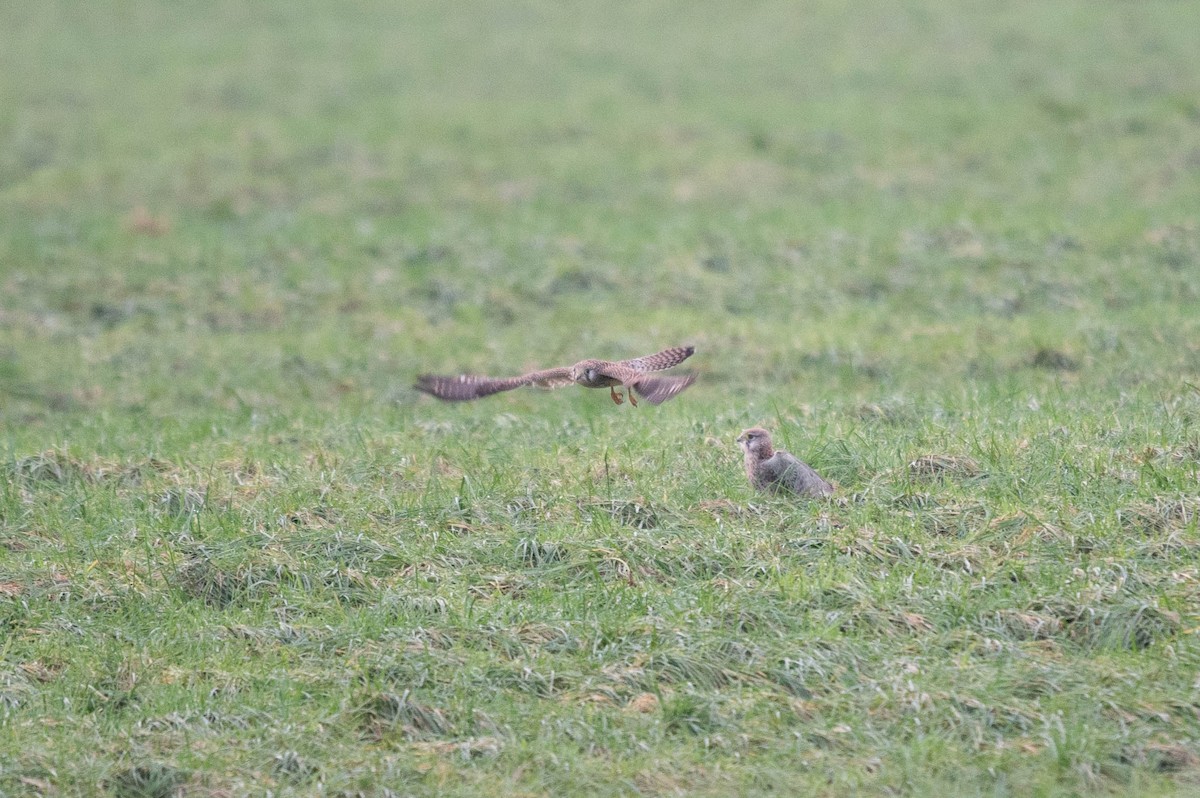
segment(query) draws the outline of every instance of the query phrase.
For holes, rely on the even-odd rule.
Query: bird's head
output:
[[[594,384],[598,378],[598,371],[599,363],[594,360],[586,360],[575,364],[571,367],[570,376],[573,381],[585,384]]]
[[[736,440],[743,451],[761,458],[770,457],[773,451],[770,435],[764,428],[754,427],[743,431]]]

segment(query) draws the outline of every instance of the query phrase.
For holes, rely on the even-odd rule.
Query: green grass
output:
[[[35,3],[0,14],[0,795],[755,795],[1186,795],[1200,784],[1200,125],[1200,7],[1181,2],[911,3],[580,4],[394,3]],[[694,343],[697,385],[662,407],[615,407],[601,391],[516,392],[465,405],[443,405],[409,388],[418,372],[493,372],[644,353]],[[757,496],[747,487],[733,437],[758,423],[840,486],[831,503]]]

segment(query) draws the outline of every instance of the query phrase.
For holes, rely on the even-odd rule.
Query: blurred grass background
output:
[[[804,358],[877,368],[884,386],[958,385],[971,370],[1004,371],[1045,345],[1140,384],[1138,362],[1175,348],[1175,369],[1195,372],[1197,156],[1196,39],[1181,5],[964,4],[944,14],[917,2],[855,9],[836,4],[618,7],[534,3],[492,8],[373,4],[182,8],[118,3],[10,9],[3,59],[3,236],[10,392],[79,390],[81,372],[121,374],[126,404],[166,391],[159,413],[209,407],[214,392],[258,388],[271,401],[288,386],[281,359],[314,360],[376,402],[417,368],[505,368],[696,340],[718,385],[792,382],[808,396],[829,370],[804,368]],[[180,360],[208,374],[206,396],[182,396],[192,381],[165,379],[164,366]],[[872,392],[877,386],[836,379],[834,389]]]
[[[1196,482],[1200,441],[1200,8],[1180,2],[578,3],[37,3],[0,10],[0,406],[7,466],[0,512],[0,600],[5,601],[1,791],[234,794],[264,783],[280,794],[520,793],[912,792],[959,786],[987,794],[1185,791],[1196,782]],[[468,405],[440,405],[408,387],[419,371],[505,373],[592,357],[632,356],[692,343],[698,384],[662,408],[615,408],[600,392],[515,393]],[[841,484],[843,505],[764,504],[744,486],[732,436],[756,422]],[[931,484],[914,457],[944,454]]]

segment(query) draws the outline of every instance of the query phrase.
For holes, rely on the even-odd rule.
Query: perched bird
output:
[[[531,372],[517,377],[503,378],[469,375],[451,376],[419,375],[415,388],[441,399],[451,401],[471,400],[528,385],[549,389],[561,387],[574,383],[584,387],[595,388],[609,387],[612,400],[618,405],[624,402],[624,396],[616,391],[617,386],[627,388],[631,404],[637,407],[636,393],[655,406],[676,395],[694,382],[695,374],[655,376],[648,373],[666,369],[681,363],[695,352],[693,346],[669,348],[655,354],[616,362],[596,359],[583,360],[573,365]]]
[[[745,469],[750,482],[756,489],[774,492],[789,491],[808,497],[823,497],[833,494],[833,486],[808,465],[787,452],[773,449],[770,434],[764,429],[756,427],[743,431],[736,439],[744,454]]]

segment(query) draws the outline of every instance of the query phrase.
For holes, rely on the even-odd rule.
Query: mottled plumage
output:
[[[833,494],[833,486],[808,465],[787,452],[774,450],[769,433],[764,429],[756,427],[743,431],[736,440],[743,451],[746,473],[752,485],[759,490],[777,492],[784,490],[808,497],[823,497]]]
[[[625,398],[614,389],[618,386],[629,388],[629,400],[634,407],[638,404],[634,392],[652,404],[660,404],[690,386],[695,380],[695,374],[668,376],[651,376],[648,372],[664,370],[680,363],[694,353],[694,346],[670,348],[652,355],[615,362],[595,359],[584,360],[571,366],[536,371],[515,377],[503,378],[469,375],[452,376],[420,375],[415,387],[440,399],[451,401],[470,400],[529,385],[550,389],[576,384],[592,388],[609,387],[613,402],[620,405]]]

